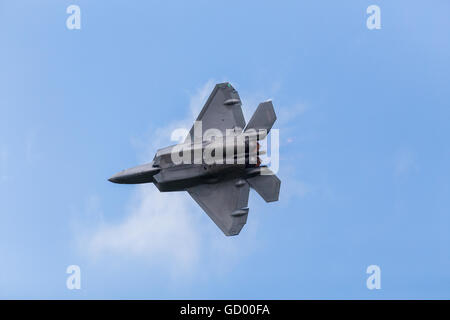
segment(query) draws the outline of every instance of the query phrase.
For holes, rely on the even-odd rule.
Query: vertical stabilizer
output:
[[[265,101],[267,102],[260,103],[258,107],[250,120],[246,126],[245,131],[248,131],[249,129],[260,130],[262,129],[267,131],[268,134],[273,125],[276,120],[276,116],[273,105],[271,101]]]

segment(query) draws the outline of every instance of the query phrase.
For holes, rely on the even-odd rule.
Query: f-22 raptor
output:
[[[263,153],[258,142],[266,137],[276,120],[276,115],[271,100],[261,103],[246,126],[241,106],[241,102],[238,92],[228,83],[220,83],[215,86],[188,135],[183,143],[158,150],[152,162],[122,171],[112,176],[109,181],[121,184],[130,184],[153,183],[161,192],[176,191],[187,191],[223,232],[227,236],[237,235],[246,223],[249,210],[248,206],[249,190],[251,186],[267,202],[278,201],[281,181],[267,166],[262,165],[259,155]]]

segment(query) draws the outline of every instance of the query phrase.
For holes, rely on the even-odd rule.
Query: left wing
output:
[[[245,121],[241,107],[241,103],[239,95],[235,89],[228,83],[221,83],[216,85],[196,120],[202,122],[202,130],[201,135],[203,135],[206,130],[213,128],[220,130],[225,137],[226,129],[233,129],[234,127],[238,127],[242,129],[245,127]],[[197,142],[199,137],[194,136],[194,125],[189,132],[192,141],[196,140]]]
[[[232,179],[213,184],[204,184],[186,189],[189,193],[222,231],[228,236],[237,235],[246,223],[248,212],[249,185],[245,180],[239,179]]]

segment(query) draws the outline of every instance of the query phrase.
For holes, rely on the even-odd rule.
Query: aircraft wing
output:
[[[200,113],[196,121],[202,121],[202,135],[207,130],[213,128],[220,130],[224,136],[226,133],[226,129],[233,129],[234,127],[238,127],[242,129],[245,127],[245,121],[241,107],[241,103],[239,95],[235,89],[228,83],[221,83],[216,85]],[[190,131],[190,138],[194,141],[198,141],[200,137],[194,137],[194,125]]]
[[[228,236],[237,235],[246,223],[248,212],[249,185],[245,180],[239,179],[232,179],[213,184],[205,184],[186,189],[193,198],[202,208],[222,231]]]

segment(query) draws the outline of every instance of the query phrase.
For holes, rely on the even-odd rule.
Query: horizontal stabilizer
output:
[[[250,186],[252,188],[267,202],[278,201],[281,182],[279,178],[275,175],[260,175],[246,179]]]

